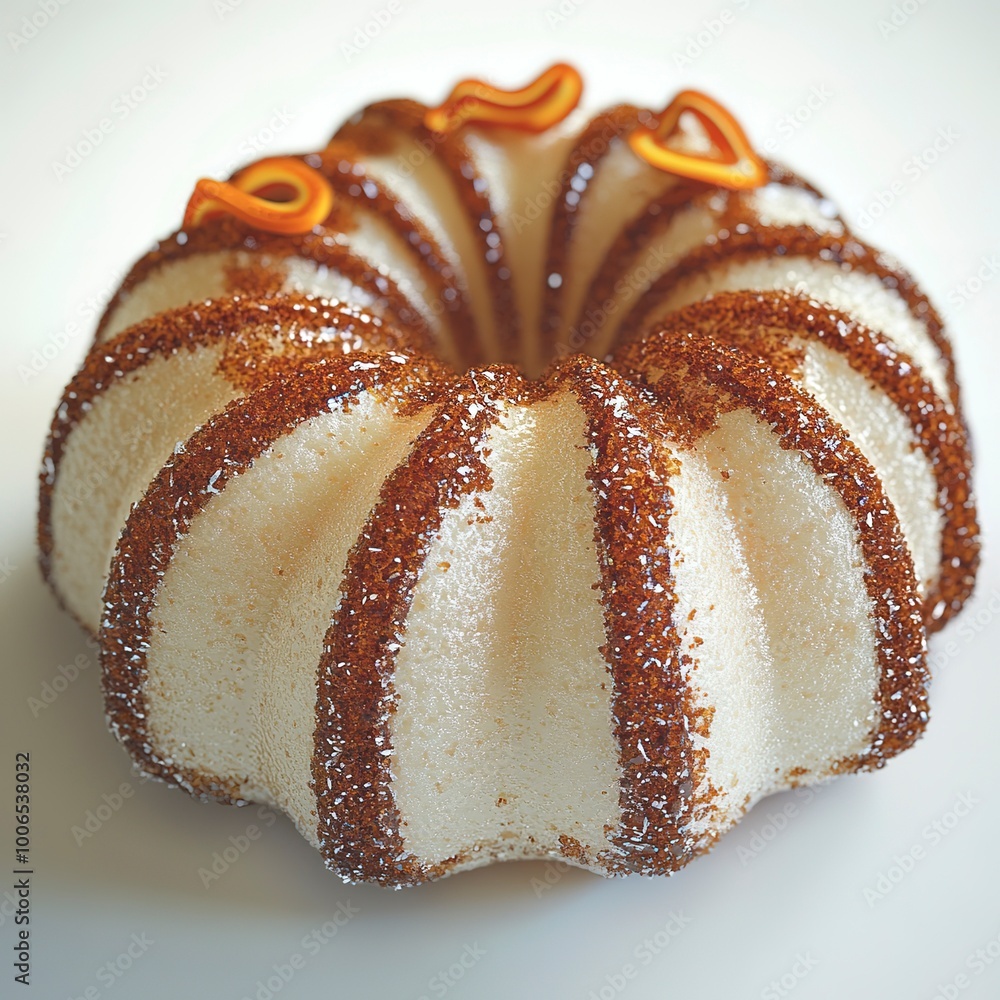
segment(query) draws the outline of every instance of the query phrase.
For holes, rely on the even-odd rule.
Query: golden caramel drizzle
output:
[[[768,178],[767,165],[753,150],[745,133],[732,114],[715,100],[698,91],[687,90],[680,93],[659,116],[659,124],[655,127],[639,127],[629,136],[629,143],[634,152],[652,166],[663,171],[736,190],[752,189],[764,185]],[[693,114],[705,129],[715,148],[707,155],[684,152],[670,146],[669,141],[678,131],[680,120],[685,113]]]
[[[427,110],[424,121],[425,127],[439,134],[448,134],[467,124],[500,125],[533,133],[542,132],[563,120],[577,105],[582,93],[582,78],[576,69],[564,63],[556,63],[523,88],[510,91],[501,89],[477,79],[466,79],[457,84],[447,99],[439,106]]]
[[[321,173],[299,160],[291,157],[273,157],[260,160],[243,169],[229,183],[203,178],[198,181],[185,211],[184,227],[198,226],[207,219],[224,214],[229,214],[256,228],[279,234],[300,234],[309,232],[328,216],[333,205],[333,193],[331,185]],[[275,197],[289,192],[292,196],[288,199]]]

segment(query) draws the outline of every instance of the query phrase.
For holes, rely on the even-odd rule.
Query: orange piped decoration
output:
[[[300,160],[288,157],[273,157],[260,160],[244,168],[227,183],[205,178],[198,180],[184,215],[184,227],[197,226],[209,218],[229,214],[256,228],[279,234],[302,234],[310,231],[328,216],[333,204],[333,189],[323,175]],[[288,198],[277,199],[277,194],[289,194]]]
[[[500,125],[533,133],[539,133],[562,121],[577,105],[582,93],[583,81],[577,70],[567,64],[558,63],[546,70],[535,80],[519,90],[505,91],[477,79],[468,79],[458,83],[443,104],[426,112],[424,121],[427,128],[439,134],[448,134],[467,124]]]
[[[745,190],[763,186],[768,180],[768,169],[764,162],[754,151],[741,127],[731,113],[713,99],[698,91],[688,90],[680,93],[659,116],[659,124],[657,128],[638,127],[629,135],[629,143],[633,151],[652,166],[667,172],[735,190]],[[704,155],[682,152],[668,146],[669,139],[678,131],[680,118],[686,111],[695,115],[706,131],[715,148],[711,153]]]

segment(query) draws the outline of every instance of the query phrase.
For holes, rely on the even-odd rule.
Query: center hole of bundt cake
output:
[[[500,226],[497,220],[479,220],[486,237],[476,254],[483,267],[464,266],[464,288],[444,289],[462,301],[448,301],[445,316],[452,322],[434,324],[443,330],[437,340],[437,355],[461,371],[478,365],[505,364],[516,366],[529,380],[541,379],[552,363],[573,355],[587,355],[605,362],[634,324],[631,307],[656,278],[658,258],[648,255],[629,267],[627,260],[606,261],[602,241],[585,239],[592,228],[613,229],[621,223],[601,204],[588,217],[588,229],[572,252],[553,249],[552,220],[543,213],[533,220],[527,216],[534,197],[547,189],[530,186],[533,195],[522,196],[505,225],[505,240],[495,242],[501,255],[495,262],[484,248],[493,246],[488,239]]]
[[[539,288],[536,302],[512,289],[506,300],[495,294],[479,297],[472,293],[467,298],[469,317],[465,323],[451,325],[450,331],[435,331],[432,351],[439,360],[459,372],[493,364],[513,366],[530,380],[541,380],[552,364],[579,353],[606,362],[618,343],[620,328],[612,306],[596,306],[586,299],[572,321],[567,321],[558,306],[557,292],[563,285],[562,275],[544,268],[533,272]],[[512,269],[524,275],[530,274],[535,261],[512,261]]]

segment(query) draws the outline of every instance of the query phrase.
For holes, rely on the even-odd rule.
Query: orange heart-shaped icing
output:
[[[634,152],[651,165],[663,171],[736,190],[757,188],[768,181],[768,169],[764,162],[753,150],[743,130],[732,114],[715,100],[698,91],[688,90],[680,93],[658,117],[658,125],[654,128],[642,126],[635,129],[628,138]],[[712,151],[705,155],[680,151],[670,146],[668,141],[678,132],[681,116],[686,113],[692,113],[703,126],[714,147]]]
[[[452,132],[466,124],[500,125],[534,133],[541,132],[563,120],[576,106],[582,93],[582,77],[571,65],[559,63],[544,71],[538,78],[519,90],[506,91],[476,79],[462,80],[440,106],[426,110],[424,121],[427,128],[442,135]]]
[[[273,157],[263,159],[244,168],[227,183],[205,178],[199,180],[186,208],[184,219],[184,227],[197,226],[209,218],[229,214],[259,229],[280,234],[300,234],[308,232],[328,216],[333,204],[333,190],[326,177],[301,161],[290,157]]]

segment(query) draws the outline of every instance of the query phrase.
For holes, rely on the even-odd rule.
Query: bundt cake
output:
[[[706,849],[764,794],[882,763],[914,742],[927,723],[926,635],[955,615],[972,589],[979,551],[968,446],[950,349],[939,316],[909,275],[853,235],[824,195],[785,168],[758,158],[734,118],[706,95],[684,91],[660,114],[623,104],[588,118],[579,113],[580,75],[560,63],[517,92],[465,80],[435,109],[407,99],[378,102],[350,117],[321,152],[259,160],[226,182],[198,181],[181,229],[137,262],[108,306],[83,366],[67,388],[53,420],[41,475],[39,540],[44,573],[62,603],[100,642],[108,722],[142,771],[209,800],[279,806],[343,879],[403,886],[503,859],[557,857],[604,874],[672,872]]]

